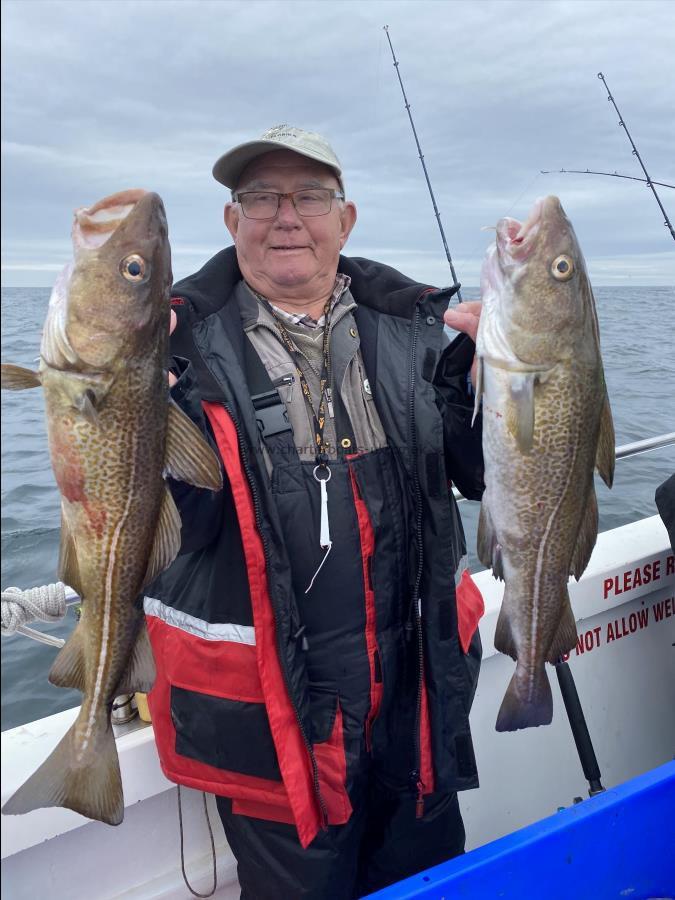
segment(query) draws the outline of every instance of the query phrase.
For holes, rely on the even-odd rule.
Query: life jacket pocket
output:
[[[148,696],[162,769],[171,780],[225,796],[256,799],[275,804],[288,805],[258,673],[253,630],[243,626],[201,623],[209,637],[198,635],[197,620],[162,605],[146,601],[147,622],[157,670],[155,684]]]
[[[352,807],[346,788],[347,768],[343,732],[342,712],[337,691],[329,687],[310,685],[310,719],[312,727],[313,750],[316,759],[321,793],[325,804],[329,825],[345,824],[351,815]]]
[[[328,686],[309,684],[309,691],[310,707],[311,739],[313,744],[322,743],[329,740],[333,732],[339,704],[338,692],[335,688]]]
[[[176,732],[175,749],[177,754],[203,762],[220,769],[271,780],[281,781],[281,775],[267,714],[264,704],[245,702],[191,691],[171,685],[171,718]]]

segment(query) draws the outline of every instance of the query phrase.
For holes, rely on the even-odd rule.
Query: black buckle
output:
[[[251,397],[255,412],[258,428],[262,437],[268,437],[273,435],[292,431],[288,418],[287,410],[276,389],[257,395]]]

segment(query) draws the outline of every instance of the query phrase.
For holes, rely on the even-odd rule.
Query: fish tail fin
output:
[[[88,749],[82,750],[82,741],[77,739],[75,730],[82,726],[77,721],[66,734],[51,754],[34,774],[17,790],[2,808],[2,813],[12,815],[22,814],[35,809],[54,806],[69,808],[91,819],[95,819],[113,825],[121,824],[124,814],[124,804],[118,756],[112,727],[108,725],[93,735]]]
[[[500,708],[496,724],[496,731],[511,731],[548,724],[552,721],[553,707],[552,694],[548,677],[542,662],[532,674],[523,666],[518,664],[507,689]]]

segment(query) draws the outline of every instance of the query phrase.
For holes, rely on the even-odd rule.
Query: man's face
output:
[[[239,265],[244,277],[251,286],[271,299],[309,301],[322,297],[332,290],[337,270],[339,254],[347,239],[356,219],[354,203],[342,203],[334,199],[329,214],[304,218],[298,214],[289,198],[282,199],[277,215],[273,219],[257,220],[245,218],[239,204],[228,203],[225,208],[225,223],[235,243]],[[237,191],[262,190],[284,193],[311,187],[324,187],[339,190],[338,180],[329,168],[290,151],[271,151],[255,160],[244,170],[237,186]]]

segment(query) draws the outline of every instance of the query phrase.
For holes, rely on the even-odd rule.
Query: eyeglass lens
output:
[[[277,213],[282,197],[290,197],[298,214],[307,217],[324,215],[330,212],[334,193],[331,189],[313,189],[291,192],[284,194],[260,191],[244,192],[238,195],[245,217],[259,219],[273,218]]]

